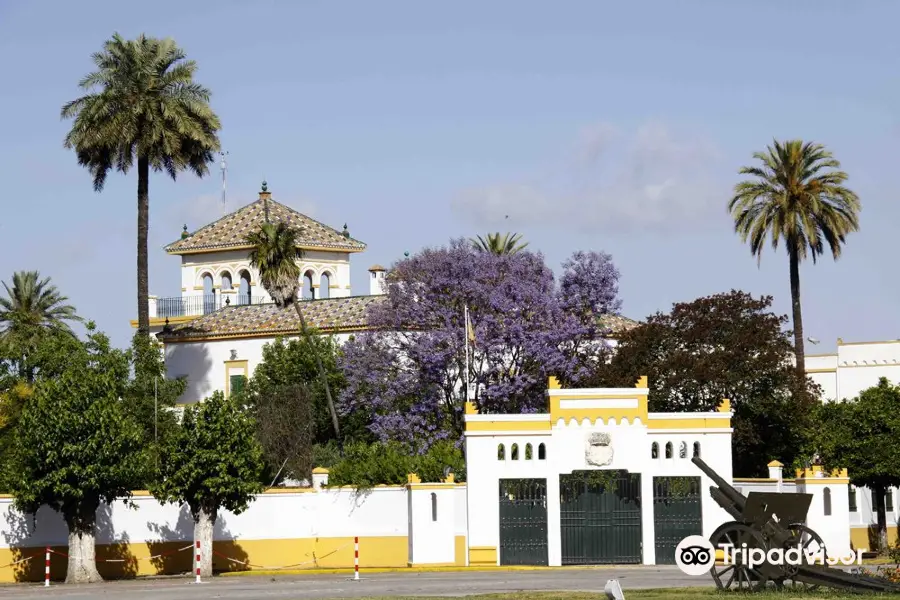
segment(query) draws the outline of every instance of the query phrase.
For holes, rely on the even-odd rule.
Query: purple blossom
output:
[[[370,416],[371,429],[380,439],[405,441],[422,449],[440,439],[458,439],[462,432],[465,395],[465,340],[464,307],[468,307],[476,342],[469,347],[469,379],[480,413],[532,413],[546,410],[545,388],[549,374],[566,381],[577,381],[597,358],[596,340],[601,334],[599,316],[618,309],[617,288],[618,273],[608,255],[597,253],[577,253],[565,263],[559,289],[541,254],[525,251],[503,256],[475,250],[466,240],[453,240],[448,247],[425,250],[394,265],[386,278],[386,300],[370,308],[369,321],[376,331],[365,333],[346,343],[341,363],[349,383],[337,403],[342,414],[365,410]]]

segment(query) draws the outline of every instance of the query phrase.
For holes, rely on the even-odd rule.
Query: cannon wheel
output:
[[[789,525],[787,529],[793,536],[785,542],[784,547],[785,551],[790,548],[799,546],[802,554],[800,558],[805,558],[805,552],[810,552],[821,551],[823,560],[828,557],[824,541],[816,532],[805,525],[797,523]],[[793,576],[797,574],[799,568],[795,566],[791,566],[788,575],[775,581],[777,588],[788,587],[792,589],[802,589],[806,591],[813,591],[819,588],[819,585],[805,583],[796,581]]]
[[[740,554],[735,554],[731,564],[726,565],[714,563],[711,569],[712,576],[719,590],[728,590],[749,591],[765,589],[768,579],[764,574],[742,562]],[[721,525],[712,535],[709,540],[715,549],[728,545],[735,548],[741,548],[743,543],[749,548],[760,548],[767,552],[768,546],[762,534],[758,531],[738,522],[732,522]]]

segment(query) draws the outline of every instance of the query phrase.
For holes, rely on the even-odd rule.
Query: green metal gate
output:
[[[499,551],[500,565],[548,565],[546,479],[501,479],[499,483],[500,546]]]
[[[630,474],[625,471],[577,471],[570,474],[560,475],[561,543],[562,565],[596,564],[633,564],[642,562],[641,474]]]
[[[702,510],[701,477],[654,477],[654,523],[656,564],[675,564],[675,548],[684,538],[693,535],[702,535]]]

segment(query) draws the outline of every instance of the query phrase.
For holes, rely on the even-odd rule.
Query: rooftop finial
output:
[[[267,188],[267,184],[266,180],[263,180],[262,185],[262,191],[264,192],[268,191]]]
[[[345,238],[349,238],[350,236],[346,222],[343,227],[343,231],[342,234]]]
[[[190,236],[189,235],[187,226],[186,223],[183,227],[183,231],[180,238],[185,239]]]

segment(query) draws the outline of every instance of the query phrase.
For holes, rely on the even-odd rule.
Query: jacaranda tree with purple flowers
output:
[[[369,415],[372,430],[380,439],[406,442],[420,451],[439,439],[461,439],[467,380],[480,413],[544,411],[547,376],[554,375],[566,384],[577,384],[604,353],[602,317],[619,310],[617,283],[619,274],[608,255],[595,252],[576,252],[565,264],[559,287],[542,254],[526,251],[502,255],[476,251],[468,241],[459,239],[442,248],[428,248],[393,265],[386,278],[386,300],[370,307],[369,322],[373,329],[344,344],[342,362],[348,384],[338,401],[343,415],[363,411]],[[469,370],[466,378],[464,308],[469,312],[475,340],[469,344]]]

